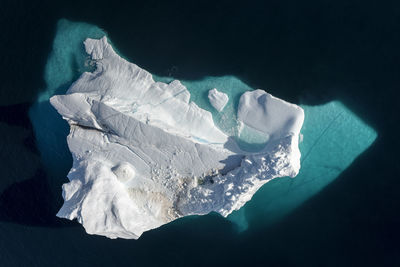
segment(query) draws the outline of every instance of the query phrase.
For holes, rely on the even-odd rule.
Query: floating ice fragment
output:
[[[221,112],[222,111],[229,100],[229,98],[227,94],[220,92],[215,88],[208,92],[208,98],[210,102],[211,105],[219,112]]]

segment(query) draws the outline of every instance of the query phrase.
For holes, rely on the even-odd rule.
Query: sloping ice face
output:
[[[298,127],[293,130],[284,127],[267,134],[265,129],[256,126],[241,109],[253,98],[260,103],[266,103],[261,91],[253,91],[246,99],[242,98],[243,93],[252,89],[234,77],[230,76],[206,78],[200,81],[190,81],[172,82],[171,78],[153,77],[159,87],[170,93],[165,99],[176,98],[186,104],[185,108],[195,110],[190,120],[201,118],[209,130],[204,132],[202,127],[196,130],[196,125],[173,122],[154,114],[164,114],[165,110],[154,110],[155,106],[137,105],[129,105],[138,100],[126,101],[131,95],[112,95],[85,87],[87,83],[79,84],[82,78],[92,80],[108,75],[103,66],[104,51],[96,50],[100,41],[93,40],[86,43],[86,50],[92,56],[89,61],[81,44],[87,37],[100,38],[105,35],[99,28],[83,23],[72,23],[62,19],[59,23],[54,45],[46,67],[45,78],[48,87],[32,108],[30,114],[36,133],[39,148],[51,174],[59,179],[70,169],[71,161],[65,139],[69,128],[49,105],[49,98],[55,94],[64,94],[69,87],[67,95],[52,98],[52,102],[71,125],[68,144],[74,158],[73,166],[68,176],[71,182],[64,186],[65,203],[58,215],[70,219],[77,218],[89,233],[100,234],[110,237],[137,238],[143,232],[184,215],[201,214],[215,211],[225,216],[244,205],[265,182],[275,177],[293,176],[297,173],[300,154],[296,152]],[[257,206],[255,216],[276,218],[288,212],[329,183],[376,139],[376,133],[337,101],[320,107],[304,106],[305,120],[302,132],[305,139],[299,144],[303,155],[300,175],[295,179],[276,179],[264,186],[250,203],[252,210]],[[216,88],[229,96],[229,101],[221,112],[212,107],[207,96],[211,88]],[[178,156],[179,152],[163,147],[154,150],[152,156],[148,157],[148,147],[166,144],[178,144],[185,151],[196,151],[197,158]],[[243,231],[246,227],[249,213],[246,206],[227,218],[237,223]],[[96,217],[92,207],[107,207],[106,217]],[[144,155],[137,148],[144,140],[160,140],[159,144],[147,143]],[[284,164],[280,167],[267,165],[277,158]],[[135,141],[130,137],[139,135],[134,129],[139,129],[144,138]],[[240,177],[250,182],[244,187],[243,179],[227,184],[228,179],[233,180]],[[144,221],[136,220],[142,214],[148,215]],[[71,85],[85,70],[93,73],[83,74],[78,81]],[[167,155],[161,156],[160,151],[169,151]],[[107,41],[103,38],[101,45],[108,45]],[[245,164],[257,165],[255,170]],[[237,120],[238,111],[242,120]],[[169,84],[160,86],[162,81]],[[142,79],[146,84],[150,80]],[[112,73],[113,78],[119,73]],[[280,144],[280,149],[273,145]],[[258,173],[264,167],[263,173]],[[246,170],[245,174],[239,171]]]

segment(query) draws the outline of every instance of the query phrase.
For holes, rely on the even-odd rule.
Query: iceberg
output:
[[[70,127],[67,143],[73,158],[73,165],[68,175],[69,182],[63,185],[64,204],[56,216],[80,222],[88,233],[117,238],[137,239],[145,232],[184,216],[207,214],[214,211],[225,217],[242,207],[262,185],[278,177],[296,177],[300,168],[299,136],[304,119],[304,112],[302,108],[274,97],[261,90],[246,92],[239,97],[236,120],[239,133],[245,128],[264,136],[265,143],[256,151],[248,151],[238,144],[237,138],[214,122],[212,113],[202,108],[192,101],[190,92],[181,82],[176,80],[166,83],[154,80],[150,73],[120,57],[108,42],[107,37],[99,39],[87,39],[84,43],[86,53],[91,57],[88,63],[95,68],[92,72],[84,72],[69,88],[65,94],[52,96],[50,102],[68,123]],[[227,95],[211,90],[209,101],[218,110],[222,110],[229,100]]]

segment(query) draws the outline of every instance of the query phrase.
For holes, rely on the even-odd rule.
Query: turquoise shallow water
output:
[[[365,150],[373,143],[377,136],[376,132],[337,100],[323,105],[317,106],[301,105],[305,111],[305,121],[302,129],[303,139],[300,144],[302,167],[298,176],[293,179],[287,177],[273,180],[262,187],[256,194],[251,201],[240,210],[231,214],[227,219],[235,223],[237,231],[243,231],[251,227],[255,228],[276,222],[291,211],[332,182],[344,170]],[[52,95],[64,93],[70,85],[82,72],[90,70],[83,47],[83,41],[87,38],[99,38],[107,34],[104,31],[93,25],[60,20],[57,26],[57,31],[45,70],[46,88],[30,110],[30,117],[34,128],[38,146],[44,163],[52,179],[64,179],[72,163],[71,157],[66,144],[66,138],[69,129],[67,124],[50,105],[48,100]],[[207,77],[196,81],[181,80],[191,93],[191,100],[201,107],[211,111],[215,122],[224,132],[236,137],[242,147],[249,150],[257,150],[263,146],[263,142],[252,132],[238,136],[238,127],[235,116],[240,95],[251,88],[239,79],[233,76],[223,76],[221,77]],[[213,87],[229,95],[230,99],[222,113],[216,112],[208,102],[207,93]],[[153,76],[155,80],[169,82],[173,78]]]
[[[302,128],[303,140],[299,145],[302,156],[300,173],[294,178],[286,178],[274,179],[259,190],[248,204],[241,211],[232,214],[229,218],[238,224],[240,229],[246,229],[248,220],[252,222],[254,226],[263,227],[278,220],[325,187],[341,174],[355,159],[359,155],[370,146],[377,137],[377,133],[370,127],[363,122],[353,113],[337,100],[320,106],[310,106],[302,105],[305,112],[305,120]]]
[[[67,123],[63,120],[49,103],[49,98],[56,94],[64,94],[73,81],[79,77],[81,73],[90,69],[85,63],[87,58],[82,42],[89,36],[93,38],[100,38],[105,35],[105,32],[95,26],[84,23],[72,23],[66,20],[59,20],[57,27],[57,33],[53,42],[52,51],[48,58],[44,72],[44,78],[46,85],[46,89],[40,93],[37,100],[30,110],[29,114],[33,124],[35,132],[37,145],[41,153],[43,161],[46,166],[49,173],[54,177],[59,177],[67,173],[72,163],[72,160],[66,143],[66,139],[60,137],[68,135],[69,127]]]

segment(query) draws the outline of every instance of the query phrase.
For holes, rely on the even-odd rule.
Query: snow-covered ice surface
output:
[[[258,190],[246,205],[230,214],[226,219],[230,221],[236,233],[247,230],[256,231],[278,222],[311,197],[318,193],[331,183],[356,160],[359,155],[369,148],[377,137],[377,132],[342,103],[335,100],[322,105],[313,106],[301,104],[306,116],[301,131],[303,137],[298,145],[301,152],[301,170],[294,180],[288,177],[273,180]],[[95,25],[62,19],[58,22],[52,50],[46,63],[43,80],[47,83],[29,110],[29,114],[35,133],[36,143],[46,170],[47,182],[52,189],[54,205],[61,207],[63,200],[58,197],[60,184],[67,181],[66,176],[72,165],[72,158],[66,140],[70,127],[50,104],[49,98],[56,94],[64,94],[74,81],[85,71],[93,71],[93,67],[88,64],[83,44],[87,38],[99,39],[107,34]],[[180,80],[190,92],[190,99],[200,107],[211,112],[215,125],[229,136],[233,136],[241,148],[248,151],[260,151],[268,141],[268,137],[261,132],[238,121],[237,116],[239,100],[243,93],[255,90],[235,76],[227,75],[225,76],[206,76],[196,80]],[[208,92],[212,87],[228,95],[229,99],[224,109],[220,112],[213,108],[208,99]],[[165,226],[161,232],[168,232],[178,225],[184,228],[192,224],[187,222],[198,219],[185,217]],[[173,78],[153,75],[154,80],[169,83]],[[135,55],[131,56],[135,63]]]
[[[221,112],[229,101],[229,99],[228,95],[222,92],[220,92],[215,88],[213,89],[211,89],[208,93],[208,98],[210,102],[211,105],[219,112]]]
[[[73,165],[68,175],[70,182],[63,186],[64,204],[57,215],[69,219],[77,219],[85,228],[88,233],[102,235],[112,238],[138,238],[143,232],[157,227],[183,216],[197,214],[201,215],[214,211],[226,216],[242,207],[262,185],[274,178],[287,176],[296,177],[300,167],[299,135],[305,114],[300,107],[275,98],[261,90],[245,93],[240,98],[237,115],[240,123],[265,135],[268,141],[260,151],[248,152],[241,150],[233,138],[215,125],[211,113],[190,101],[190,93],[178,80],[169,83],[155,82],[151,74],[117,55],[105,37],[101,39],[86,39],[85,48],[96,68],[93,72],[84,72],[65,94],[51,97],[51,103],[70,125],[70,133],[67,139],[73,158]]]

